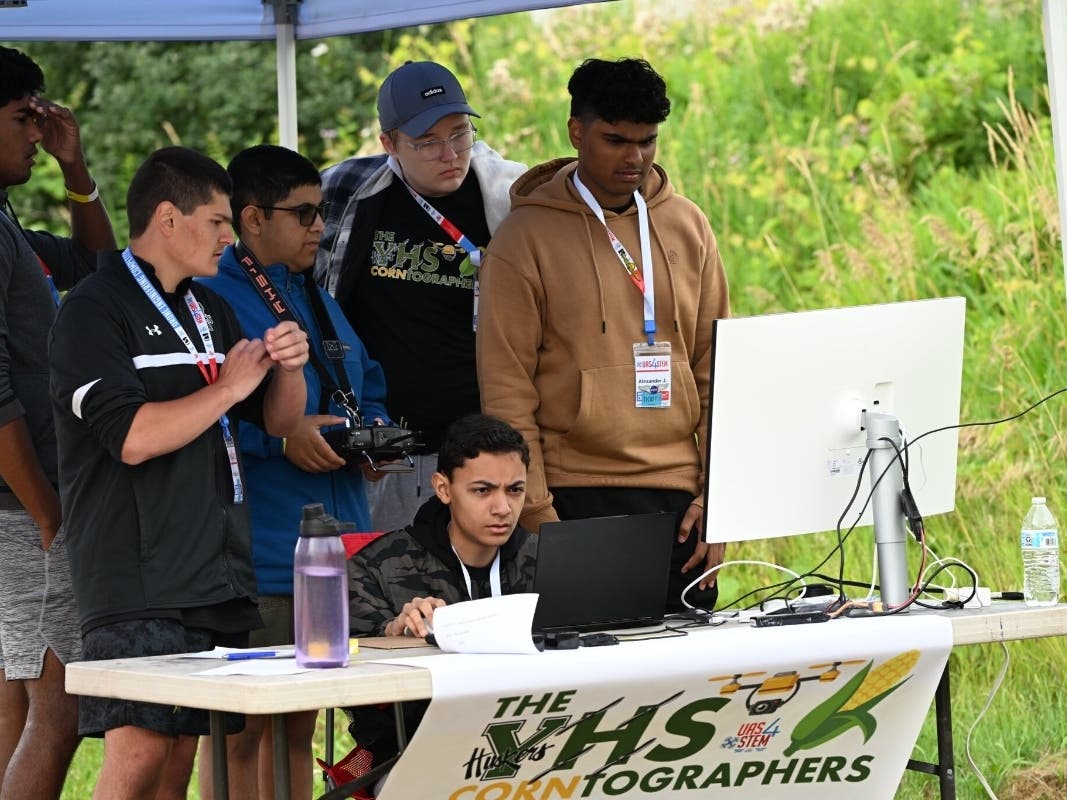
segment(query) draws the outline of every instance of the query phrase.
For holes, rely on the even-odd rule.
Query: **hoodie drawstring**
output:
[[[599,262],[597,256],[597,248],[594,244],[592,231],[590,225],[590,215],[586,214],[582,214],[588,241],[592,255],[593,263],[598,289],[599,306],[601,321],[602,334],[606,334],[606,310],[605,297]]]

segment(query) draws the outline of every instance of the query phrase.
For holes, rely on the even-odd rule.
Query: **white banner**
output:
[[[445,800],[546,800],[659,796],[677,798],[809,798],[813,800],[892,800],[950,652],[950,621],[938,616],[876,618],[844,619],[818,624],[760,629],[733,626],[672,638],[526,656],[445,655],[389,660],[432,670],[433,698],[424,719],[379,796],[380,800],[433,797]]]

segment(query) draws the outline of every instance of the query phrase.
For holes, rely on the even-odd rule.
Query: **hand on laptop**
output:
[[[384,632],[386,636],[415,636],[422,638],[432,632],[432,620],[434,609],[445,606],[445,601],[435,597],[415,597],[409,602],[405,604],[396,618],[387,624]]]

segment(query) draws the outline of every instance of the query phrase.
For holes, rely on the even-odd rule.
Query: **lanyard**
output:
[[[472,263],[476,268],[481,266],[481,252],[477,245],[464,234],[449,220],[408,184],[404,178],[399,164],[393,156],[389,156],[387,164],[405,186],[414,200],[441,228],[448,235],[458,244],[466,250]]]
[[[576,169],[572,174],[574,184],[585,203],[596,216],[606,231],[612,246],[624,269],[636,287],[641,291],[643,296],[644,330],[650,345],[654,343],[656,328],[654,306],[654,285],[647,205],[640,193],[635,191],[633,197],[637,208],[642,265],[639,275],[637,266],[629,252],[607,225],[602,208],[585,185],[581,182]]]
[[[331,377],[326,365],[314,346],[309,349],[309,361],[319,378],[321,388],[325,390],[320,392],[319,413],[326,414],[330,400],[355,417],[362,419],[357,401],[343,364],[344,350],[315,282],[305,277],[304,284],[312,314],[316,322],[326,360],[332,362],[336,378]],[[286,303],[283,296],[251,250],[241,242],[234,245],[235,258],[270,311],[278,321],[293,321],[312,339],[309,328]]]
[[[53,274],[47,264],[39,254],[35,254],[44,274],[53,300],[57,307],[60,305],[60,296],[54,280]]]
[[[60,296],[54,280],[53,274],[41,255],[34,250],[32,242],[26,232],[22,227],[9,198],[5,196],[2,211],[6,211],[7,214],[14,223],[35,256],[45,276],[54,303],[58,307],[60,303]]]
[[[498,549],[491,566],[490,571],[490,588],[492,597],[498,597],[502,595],[502,590],[500,572],[500,551]],[[474,600],[472,581],[468,569],[453,546],[452,548],[457,558],[465,581],[468,592],[468,597]]]
[[[482,254],[477,245],[408,184],[404,178],[398,161],[392,156],[388,156],[387,163],[389,167],[407,189],[414,200],[441,228],[454,241],[466,250],[471,262],[476,269],[481,267]],[[480,293],[477,273],[474,274],[472,328],[477,331],[478,310]]]
[[[169,324],[193,358],[204,379],[209,385],[214,383],[218,376],[217,361],[212,339],[202,309],[190,290],[185,293],[184,300],[192,316],[205,349],[206,363],[177,318],[147,277],[133,256],[128,247],[121,253],[128,270],[148,298]]]
[[[135,259],[130,249],[126,248],[121,255],[130,274],[186,347],[208,385],[215,383],[218,378],[218,366],[212,338],[202,308],[190,290],[183,297],[194,321],[205,350],[204,355],[199,352],[180,322]],[[235,442],[225,412],[220,421],[234,488],[234,504],[243,503],[243,483],[240,475]]]

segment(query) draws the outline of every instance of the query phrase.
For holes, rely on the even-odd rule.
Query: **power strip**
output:
[[[826,622],[831,618],[823,611],[817,612],[779,613],[766,614],[755,618],[754,623],[755,627],[760,628]]]
[[[946,602],[959,603],[963,603],[964,608],[975,608],[990,607],[992,600],[990,588],[979,586],[973,592],[973,597],[971,588],[944,588],[944,597]]]

